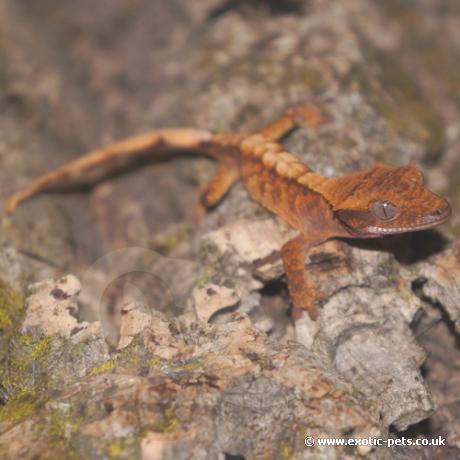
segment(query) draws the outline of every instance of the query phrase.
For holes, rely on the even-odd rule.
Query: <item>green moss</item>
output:
[[[5,422],[14,423],[31,416],[36,412],[37,408],[40,404],[33,390],[29,389],[23,389],[9,399],[7,404],[0,410],[0,422]]]
[[[39,421],[34,426],[36,433],[42,437],[47,436],[56,439],[63,437],[70,436],[71,433],[76,432],[80,427],[82,419],[73,413],[71,415],[69,411],[54,409],[43,415]]]
[[[118,365],[128,369],[137,370],[140,366],[144,365],[150,354],[146,358],[142,354],[142,340],[139,336],[135,336],[128,346],[119,351],[116,356],[116,361]]]
[[[51,336],[35,337],[28,333],[23,334],[17,333],[12,339],[10,346],[10,353],[7,363],[7,369],[0,373],[0,381],[3,386],[14,392],[19,391],[23,388],[38,382],[34,375],[38,369],[47,367],[50,361],[53,341],[56,340]],[[31,364],[35,370],[33,373],[30,369]],[[45,387],[44,382],[41,382],[44,389]]]
[[[160,431],[165,432],[169,432],[174,431],[174,429],[178,426],[180,422],[179,420],[175,415],[175,414],[174,410],[172,406],[166,406],[164,410],[163,411],[163,420],[161,424],[160,425]]]
[[[157,356],[152,356],[148,361],[147,363],[149,367],[158,367],[162,365],[163,364],[163,360]]]
[[[98,366],[92,368],[90,372],[89,373],[90,376],[98,375],[98,374],[111,371],[117,367],[117,362],[115,359],[111,359],[107,361],[106,361]]]
[[[180,235],[176,234],[172,234],[165,240],[163,249],[164,253],[165,254],[166,254],[170,253],[172,249],[174,249],[178,245],[181,240]]]
[[[139,451],[140,441],[139,436],[135,435],[134,436],[130,436],[119,439],[115,439],[111,440],[106,444],[106,448],[107,454],[110,459],[117,459],[121,458],[126,459],[135,459],[139,458]]]
[[[49,386],[48,378],[42,370],[48,368],[52,354],[53,337],[35,337],[30,334],[22,334],[18,333],[12,337],[8,348],[9,354],[5,360],[0,371],[0,384],[9,392],[9,399],[6,405],[0,411],[0,420],[6,422],[15,422],[34,415],[46,400]]]
[[[376,400],[369,399],[365,399],[362,404],[362,407],[365,412],[370,412],[376,410],[379,406],[379,402]]]
[[[34,431],[36,435],[42,439],[49,439],[49,447],[43,457],[45,459],[55,459],[59,458],[74,459],[81,459],[82,457],[75,449],[71,442],[72,437],[80,431],[82,419],[77,410],[72,410],[69,408],[77,406],[65,406],[61,409],[55,408],[42,413],[40,418],[34,425]]]
[[[182,365],[181,368],[182,370],[191,371],[195,370],[200,367],[200,363],[196,360],[192,360]]]
[[[173,233],[167,236],[157,243],[153,240],[153,249],[165,256],[169,255],[179,244],[186,240],[191,236],[192,228],[184,225],[179,228]]]
[[[201,289],[205,286],[216,273],[215,269],[212,265],[208,265],[201,270],[200,275],[197,282],[197,286]]]
[[[360,402],[361,408],[366,412],[372,411],[378,407],[378,401],[376,400],[366,398],[360,390],[354,386],[350,389],[349,395],[351,398],[355,400],[355,402]]]
[[[120,458],[121,455],[123,451],[123,446],[121,442],[117,440],[118,441],[113,441],[108,444],[107,446],[107,450],[110,457],[111,458]]]
[[[22,314],[23,310],[23,303],[21,295],[16,292],[8,283],[0,279],[0,332],[6,333],[4,332],[13,326],[13,325]]]
[[[58,444],[53,444],[52,447],[40,457],[40,460],[56,460],[65,458],[67,460],[82,460],[84,457],[78,452],[68,443],[62,443]]]
[[[54,338],[53,336],[44,336],[36,338],[30,334],[26,333],[27,334],[20,334],[18,338],[20,343],[27,352],[22,358],[18,358],[17,362],[22,361],[21,367],[26,367],[31,364],[43,359],[50,353]]]
[[[4,330],[5,329],[11,327],[13,323],[10,317],[4,309],[0,309],[0,329]]]
[[[294,451],[292,445],[287,442],[282,442],[280,448],[281,454],[281,458],[287,460],[291,459],[293,457],[294,453]]]

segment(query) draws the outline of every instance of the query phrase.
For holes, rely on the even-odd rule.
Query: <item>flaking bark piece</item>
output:
[[[19,422],[0,435],[0,447],[13,458],[27,446],[26,460],[47,448],[51,454],[57,450],[56,436],[80,455],[89,458],[107,455],[113,445],[129,438],[131,443],[121,446],[123,454],[142,455],[144,459],[159,458],[149,454],[153,441],[165,457],[184,458],[216,458],[224,453],[244,456],[249,459],[258,458],[266,452],[280,458],[284,446],[300,451],[304,449],[304,436],[341,436],[352,433],[358,436],[380,435],[377,414],[365,409],[369,398],[354,390],[329,368],[327,361],[309,353],[300,345],[292,343],[286,347],[280,346],[255,329],[246,316],[237,314],[229,323],[221,325],[198,323],[182,326],[179,320],[169,324],[161,315],[155,315],[150,324],[124,352],[114,354],[109,361],[55,392],[33,416]],[[337,454],[337,447],[325,447],[320,452],[328,452]],[[82,354],[73,356],[75,360],[84,359],[84,344]],[[310,451],[312,455],[319,452],[314,446]],[[162,353],[167,349],[176,351],[168,354]]]

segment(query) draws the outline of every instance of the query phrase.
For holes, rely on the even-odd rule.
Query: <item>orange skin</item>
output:
[[[128,157],[145,150],[195,151],[215,158],[219,162],[215,176],[201,188],[196,207],[197,217],[201,217],[205,211],[218,203],[237,180],[241,179],[250,197],[278,216],[290,226],[300,232],[281,247],[281,257],[288,281],[289,292],[295,308],[306,310],[314,321],[320,313],[315,303],[323,297],[308,279],[305,272],[305,257],[310,248],[333,238],[370,238],[415,231],[430,228],[446,221],[451,213],[449,202],[424,188],[422,172],[412,163],[398,168],[382,164],[341,177],[327,178],[315,173],[295,156],[285,151],[279,140],[297,126],[315,128],[325,121],[322,112],[314,106],[306,105],[291,109],[281,118],[253,134],[213,134],[209,131],[185,128],[164,129],[123,140],[101,149],[95,150],[39,178],[9,198],[6,203],[6,210],[9,214],[25,199],[47,190],[51,186],[116,158]]]

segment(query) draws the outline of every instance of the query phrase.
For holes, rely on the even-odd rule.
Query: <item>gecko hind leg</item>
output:
[[[282,117],[268,124],[258,131],[264,136],[274,141],[280,140],[296,127],[316,128],[325,123],[327,120],[323,110],[318,106],[311,104],[302,104],[288,109]]]
[[[223,161],[218,164],[217,169],[214,175],[207,183],[200,186],[197,199],[195,205],[195,211],[194,218],[195,222],[199,222],[208,209],[218,204],[225,195],[239,178],[240,174],[237,165],[231,162]]]

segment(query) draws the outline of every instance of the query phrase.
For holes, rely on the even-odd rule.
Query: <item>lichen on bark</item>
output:
[[[111,140],[158,127],[185,125],[228,131],[250,131],[279,116],[286,107],[312,99],[326,107],[328,123],[316,131],[298,130],[285,140],[285,146],[315,170],[328,176],[347,173],[382,162],[400,165],[416,159],[424,168],[430,188],[450,198],[455,212],[442,237],[434,232],[377,242],[326,245],[315,250],[305,262],[310,275],[327,295],[309,350],[294,341],[293,325],[287,314],[289,302],[277,251],[289,233],[267,212],[249,200],[241,185],[235,186],[223,202],[197,226],[192,225],[192,211],[197,185],[211,176],[213,166],[208,160],[183,158],[132,168],[105,181],[94,181],[26,203],[13,218],[0,217],[0,455],[6,458],[214,458],[239,455],[248,458],[316,458],[321,449],[305,450],[304,436],[398,436],[409,426],[416,436],[425,434],[418,423],[431,415],[434,436],[445,428],[452,449],[458,449],[459,420],[450,406],[436,407],[444,386],[454,395],[455,372],[430,356],[456,358],[459,315],[458,269],[459,189],[458,184],[459,108],[458,103],[459,5],[449,0],[327,2],[322,0],[277,2],[173,1],[76,0],[72,2],[3,0],[0,4],[0,192],[2,199],[31,178]],[[422,458],[423,450],[329,448],[320,451],[324,458]],[[427,354],[426,367],[438,375],[419,372]],[[449,343],[441,353],[433,344]],[[439,322],[446,327],[429,336]],[[449,333],[449,321],[458,329]],[[116,330],[108,330],[108,317]]]

